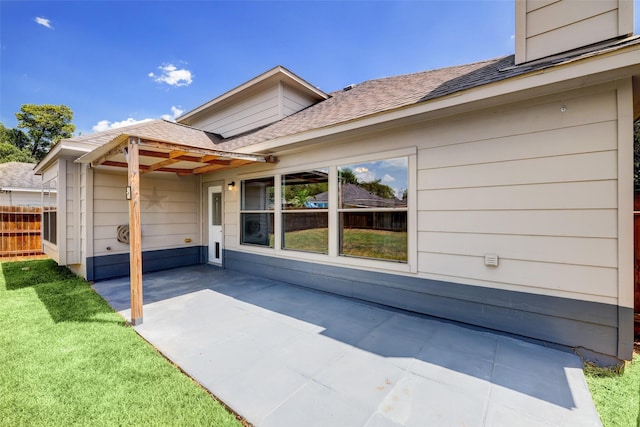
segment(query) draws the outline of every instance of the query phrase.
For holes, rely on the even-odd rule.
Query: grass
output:
[[[83,425],[110,426],[121,425],[176,426],[184,425],[239,426],[239,422],[205,390],[184,374],[135,333],[86,282],[50,260],[0,263],[0,426],[64,426]]]
[[[326,253],[328,249],[328,228],[317,228],[315,229],[303,230],[290,232],[286,232],[284,241],[286,249],[306,251],[315,252]]]
[[[343,234],[343,242],[342,255],[401,261],[407,261],[407,233],[378,230],[356,229],[344,229]],[[328,230],[324,228],[285,232],[285,249],[325,253],[328,249]]]
[[[351,229],[345,229],[343,233],[343,244],[342,253],[346,255],[401,261],[407,261],[407,233],[377,230]]]
[[[631,426],[640,427],[640,351],[635,351],[632,362],[627,363],[622,373],[609,369],[596,367],[588,364],[585,367],[585,376],[595,404],[604,427]]]

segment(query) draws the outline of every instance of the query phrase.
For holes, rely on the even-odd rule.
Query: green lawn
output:
[[[640,353],[636,352],[632,361],[627,364],[622,374],[606,369],[598,368],[589,365],[585,366],[585,375],[594,401],[604,427],[640,427]]]
[[[401,261],[407,261],[407,232],[395,232],[380,230],[354,229],[345,229],[343,233],[342,254],[352,256]],[[328,251],[328,230],[324,228],[285,232],[285,249],[299,250],[324,253]]]
[[[106,426],[125,425],[170,426],[182,425],[235,426],[241,425],[221,404],[164,358],[129,327],[86,282],[48,260],[2,263],[0,279],[0,426]]]
[[[377,230],[351,229],[345,229],[343,235],[343,244],[342,253],[346,255],[403,261],[407,261],[407,233]]]

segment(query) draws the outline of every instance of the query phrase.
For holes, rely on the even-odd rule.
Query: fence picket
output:
[[[42,254],[41,236],[41,208],[37,207],[9,206],[0,206],[0,257],[9,257],[38,255]]]

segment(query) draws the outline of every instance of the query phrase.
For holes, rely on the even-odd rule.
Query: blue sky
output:
[[[371,79],[426,70],[513,54],[514,0],[370,1],[228,1],[80,1],[1,1],[0,5],[0,120],[7,128],[16,126],[15,113],[23,103],[65,104],[73,110],[77,131],[86,134],[120,124],[162,117],[170,118],[190,110],[277,65],[282,65],[326,92]],[[635,2],[636,23],[640,5]]]

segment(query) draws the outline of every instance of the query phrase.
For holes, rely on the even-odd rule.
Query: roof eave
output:
[[[640,45],[633,45],[619,50],[557,64],[551,67],[535,70],[499,81],[459,91],[437,98],[344,122],[281,137],[240,148],[236,151],[248,153],[272,152],[290,145],[383,124],[450,109],[473,103],[512,96],[522,92],[534,90],[555,84],[574,80],[578,86],[591,85],[640,74]]]
[[[63,139],[54,145],[43,159],[34,166],[34,174],[39,175],[46,169],[56,160],[60,157],[65,155],[76,156],[89,152],[96,146],[82,142],[74,141],[67,139]]]

